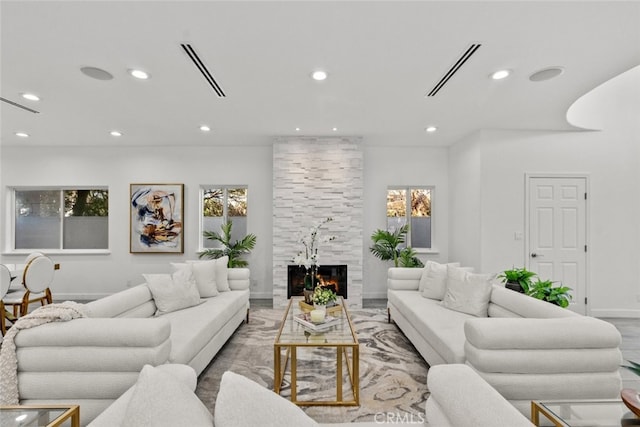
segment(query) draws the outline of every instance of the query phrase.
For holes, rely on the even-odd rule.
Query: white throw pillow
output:
[[[223,256],[223,257],[216,259],[216,284],[218,291],[223,292],[230,291],[230,287],[228,281],[228,268],[227,266],[229,258],[228,256]]]
[[[196,285],[189,270],[185,269],[181,269],[171,274],[145,274],[143,275],[152,294],[157,310],[155,314],[156,316],[196,305],[200,303],[200,296]]]
[[[146,364],[140,373],[127,407],[122,425],[124,427],[161,426],[191,426],[204,427],[213,425],[211,413],[192,391],[184,384],[169,374]]]
[[[419,286],[419,290],[422,294],[423,297],[432,299],[441,300],[444,298],[447,280],[447,266],[459,267],[460,263],[454,263],[442,264],[429,260],[424,267]]]
[[[304,427],[319,426],[316,422],[305,414],[299,407],[268,389],[245,377],[226,370],[222,377],[216,401],[214,417],[214,423],[216,427],[244,427],[248,426],[275,427],[289,426]]]
[[[216,283],[216,260],[208,260],[206,261],[189,261],[185,264],[181,263],[170,263],[175,270],[186,267],[191,269],[194,278],[201,298],[205,298],[217,296],[219,294]]]
[[[446,292],[442,302],[443,306],[449,309],[473,315],[479,317],[487,317],[492,287],[492,281],[495,275],[487,274],[475,274],[467,271],[463,268],[449,267],[448,270]]]

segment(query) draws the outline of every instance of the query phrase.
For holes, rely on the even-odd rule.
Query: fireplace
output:
[[[333,286],[337,294],[347,300],[347,265],[323,265],[318,267],[318,280],[320,285],[329,286]],[[304,296],[304,278],[307,270],[302,266],[294,265],[288,265],[287,300],[292,296]]]

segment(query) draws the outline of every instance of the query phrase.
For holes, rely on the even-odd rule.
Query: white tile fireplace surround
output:
[[[287,302],[287,266],[304,247],[299,241],[300,236],[308,233],[309,228],[330,216],[333,220],[322,227],[321,236],[335,236],[335,240],[318,245],[319,264],[348,264],[348,302],[350,307],[362,308],[363,246],[363,156],[360,138],[352,137],[283,137],[276,139],[273,146],[273,307],[284,307]]]

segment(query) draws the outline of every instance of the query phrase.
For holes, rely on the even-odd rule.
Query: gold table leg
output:
[[[342,370],[342,364],[343,348],[338,347],[336,348],[337,358],[337,379],[336,400],[340,402],[343,401],[343,395],[342,384],[343,379]]]

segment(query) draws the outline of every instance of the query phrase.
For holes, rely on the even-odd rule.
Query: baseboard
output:
[[[376,292],[364,293],[363,295],[363,299],[387,299],[387,292],[385,291],[383,292]]]
[[[251,291],[250,294],[250,298],[253,299],[264,299],[273,300],[273,293],[271,292],[257,292]]]
[[[590,309],[590,316],[600,318],[640,318],[640,310],[634,309]]]

